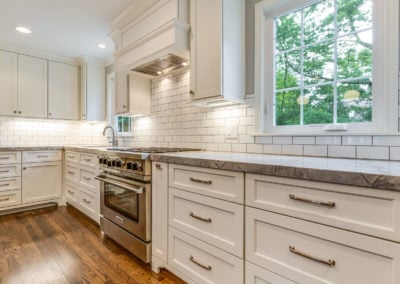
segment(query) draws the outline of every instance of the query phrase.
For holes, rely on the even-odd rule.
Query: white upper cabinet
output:
[[[25,117],[47,118],[47,60],[23,55],[18,55],[18,114]]]
[[[0,115],[16,115],[18,106],[17,103],[17,70],[18,66],[17,61],[17,55],[18,54],[4,51],[0,51]]]
[[[245,96],[245,0],[191,0],[190,4],[191,26],[191,80],[190,80],[192,100],[198,102],[202,102],[206,104],[223,100],[236,102],[240,102]]]
[[[84,62],[81,66],[81,119],[89,121],[104,121],[106,117],[106,99],[105,80],[106,76],[105,71],[105,66],[100,62]]]
[[[114,114],[123,114],[128,112],[129,94],[128,80],[128,76],[126,73],[122,72],[118,72],[116,76],[116,90],[115,101]]]
[[[54,119],[64,119],[79,120],[79,70],[77,66],[70,65],[56,62],[49,61],[49,77],[48,75],[49,82],[48,105],[48,117]]]

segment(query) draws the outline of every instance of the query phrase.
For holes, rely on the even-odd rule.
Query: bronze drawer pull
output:
[[[74,159],[76,157],[72,156],[68,156],[69,159]]]
[[[158,164],[154,165],[156,166],[156,169],[162,170],[161,164],[156,163]]]
[[[11,199],[9,198],[2,198],[4,199],[0,199],[0,202],[8,201]]]
[[[83,177],[85,180],[90,181],[92,179],[88,177]]]
[[[82,200],[87,204],[90,204],[92,202],[85,199]]]
[[[68,174],[74,175],[75,173],[71,171],[68,171]]]
[[[332,208],[335,207],[335,202],[326,202],[313,200],[304,198],[298,197],[293,194],[290,194],[289,197],[291,199],[297,201],[314,204],[315,205],[323,206]]]
[[[93,160],[89,159],[85,158],[87,159],[82,159],[86,162],[91,162]]]
[[[192,212],[190,212],[189,215],[190,216],[194,218],[204,222],[211,223],[212,221],[212,219],[210,218],[206,218],[200,217],[196,215]]]
[[[69,190],[68,189],[68,193],[72,194],[73,196],[74,194],[74,192]]]
[[[8,183],[6,184],[0,184],[1,187],[10,186],[10,184]]]
[[[207,184],[211,185],[212,183],[212,181],[210,180],[202,180],[191,177],[190,176],[190,181],[196,182],[198,183]]]
[[[4,170],[0,171],[0,173],[9,173],[11,171],[9,170]]]
[[[0,160],[9,160],[11,158],[9,157],[0,157]]]
[[[46,158],[49,156],[47,155],[38,155],[37,158]]]
[[[317,257],[314,257],[310,255],[299,251],[294,248],[296,247],[290,246],[289,247],[290,252],[317,262],[330,266],[335,266],[336,263],[335,260],[330,260],[332,259],[327,260],[327,261]]]
[[[204,269],[209,271],[213,269],[212,268],[211,265],[205,265],[200,263],[196,260],[194,258],[192,255],[190,255],[189,260],[200,267]]]

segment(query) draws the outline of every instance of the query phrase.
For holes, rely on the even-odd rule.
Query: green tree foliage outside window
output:
[[[372,121],[372,0],[323,0],[294,12],[275,18],[275,80],[274,84],[275,104],[275,125],[279,126],[288,125],[299,125],[366,122]]]
[[[117,119],[118,131],[119,133],[124,132],[130,132],[131,130],[131,117],[118,116]]]

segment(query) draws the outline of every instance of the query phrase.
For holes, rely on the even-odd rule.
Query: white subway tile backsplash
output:
[[[263,144],[247,144],[247,152],[250,153],[261,153],[259,154],[263,153]]]
[[[390,147],[390,160],[400,161],[400,147]]]
[[[282,154],[286,155],[290,155],[301,156],[303,155],[303,145],[282,145]]]
[[[317,145],[304,145],[304,155],[307,156],[317,156],[326,157],[327,155],[327,146]]]
[[[263,150],[264,153],[267,154],[282,154],[282,145],[274,145],[270,144],[272,145],[264,145]]]
[[[273,144],[292,144],[292,137],[290,136],[274,136],[273,139]]]
[[[310,144],[315,144],[316,138],[317,137],[311,136],[303,136],[305,137],[297,136],[299,137],[294,136],[293,139],[293,144],[305,145]]]
[[[373,145],[376,146],[400,146],[400,136],[373,136]]]
[[[389,158],[389,147],[381,147],[361,146],[357,146],[357,158],[360,159],[371,159],[384,160],[388,160]]]
[[[356,158],[356,146],[328,146],[328,157],[343,158]]]
[[[340,136],[317,136],[316,139],[316,144],[319,145],[341,145],[342,141],[341,139],[342,137]]]
[[[270,136],[258,136],[260,137],[255,137],[255,143],[262,144],[272,144],[272,137]]]
[[[342,144],[345,145],[354,145],[367,146],[372,145],[372,136],[343,136],[342,139]]]

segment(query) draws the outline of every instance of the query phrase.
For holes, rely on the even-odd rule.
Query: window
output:
[[[260,131],[265,132],[319,132],[325,130],[335,129],[340,126],[356,132],[372,132],[388,130],[397,130],[396,105],[398,58],[398,5],[396,0],[320,0],[318,1],[265,1],[258,4],[257,10],[261,11],[256,17],[258,28],[256,42],[260,43],[256,51],[256,57],[260,61],[256,70],[256,85],[260,109]],[[389,13],[390,17],[384,17],[385,13]],[[391,28],[387,29],[389,23]]]
[[[124,133],[131,132],[131,117],[119,116],[117,116],[117,127],[118,133]]]

